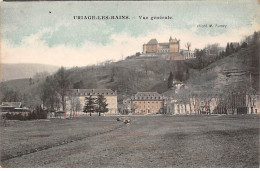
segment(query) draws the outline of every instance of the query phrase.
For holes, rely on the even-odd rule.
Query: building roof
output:
[[[156,39],[152,39],[146,44],[150,45],[154,45],[158,44],[158,41]]]
[[[162,100],[163,98],[164,97],[160,94],[156,92],[139,92],[133,97],[132,98],[132,99],[139,100],[149,100],[147,99],[152,100]]]
[[[159,45],[164,46],[169,46],[169,43],[159,43]]]
[[[76,95],[106,95],[104,96],[111,95],[115,95],[117,94],[116,90],[115,93],[113,90],[109,89],[70,89],[69,88],[68,93],[72,93],[71,92]]]
[[[6,107],[19,108],[21,107],[21,102],[2,102],[1,107]]]

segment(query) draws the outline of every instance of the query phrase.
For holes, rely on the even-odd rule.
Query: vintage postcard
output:
[[[260,102],[259,86],[260,2],[256,0],[231,0],[209,1],[205,0],[175,1],[14,1],[9,0],[1,2],[1,23],[0,122],[1,133],[0,146],[1,168],[8,168],[217,168],[259,168],[259,136]]]

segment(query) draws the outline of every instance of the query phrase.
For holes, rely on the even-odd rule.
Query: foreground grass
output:
[[[77,118],[72,120],[56,119],[37,120],[29,121],[7,121],[6,128],[1,123],[1,160],[6,160],[15,157],[39,151],[61,145],[75,141],[80,140],[84,138],[96,135],[110,131],[119,127],[124,124],[117,122],[115,117],[106,118],[102,117],[86,117],[84,118]]]
[[[259,167],[259,115],[243,115],[239,116],[130,116],[132,122],[118,129],[114,129],[123,122],[116,122],[116,117],[89,117],[73,120],[59,120],[43,121],[15,122],[6,127],[4,133],[4,145],[1,154],[14,154],[23,150],[22,145],[28,149],[36,147],[47,141],[46,145],[63,141],[63,139],[85,135],[92,132],[94,136],[89,136],[78,141],[61,145],[24,156],[2,161],[3,167]],[[95,134],[108,129],[114,130],[103,134]],[[22,137],[28,137],[24,140]]]

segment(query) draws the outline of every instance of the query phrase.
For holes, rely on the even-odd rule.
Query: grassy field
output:
[[[259,167],[259,115],[241,115],[239,116],[130,116],[131,124],[125,124],[119,121],[116,121],[116,117],[92,117],[78,118],[74,120],[62,120],[56,119],[52,120],[32,121],[9,121],[7,127],[1,126],[1,163],[2,167]]]
[[[72,120],[57,119],[45,120],[23,121],[8,121],[6,127],[1,126],[1,160],[5,160],[11,158],[25,154],[34,152],[50,148],[68,143],[74,141],[80,140],[87,137],[96,136],[94,135],[105,133],[123,125],[123,123],[117,122],[116,118],[94,117],[90,117],[88,118],[79,118]]]

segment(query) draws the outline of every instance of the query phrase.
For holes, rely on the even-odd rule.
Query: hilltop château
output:
[[[180,40],[174,39],[171,38],[173,37],[170,37],[169,42],[163,43],[157,43],[159,42],[155,39],[151,39],[148,43],[143,45],[143,52],[144,54],[149,53],[179,53],[180,51]]]
[[[158,42],[155,38],[151,39],[147,44],[143,44],[143,51],[141,55],[137,58],[135,59],[146,59],[159,57],[167,60],[186,60],[196,58],[194,53],[195,52],[189,49],[188,50],[180,49],[180,39],[170,37],[169,40],[169,42],[159,43]]]

